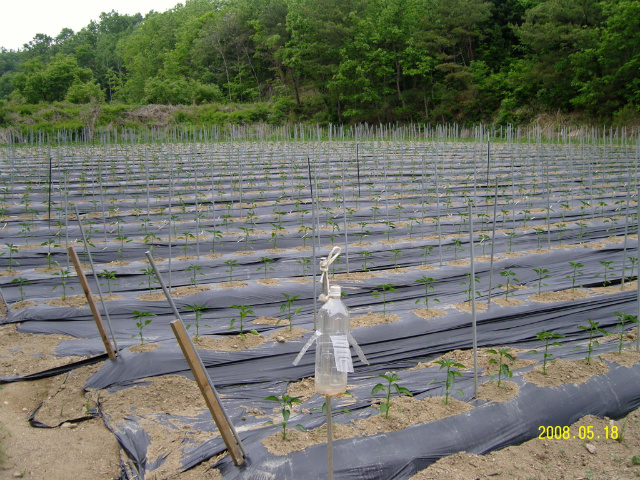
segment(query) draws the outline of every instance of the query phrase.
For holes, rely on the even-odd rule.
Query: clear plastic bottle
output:
[[[346,307],[341,300],[341,290],[339,286],[330,286],[329,299],[318,311],[318,330],[320,334],[316,342],[315,384],[317,393],[324,395],[338,395],[346,392],[347,380],[347,372],[338,371],[334,353],[334,346],[331,337],[343,337],[344,342],[350,330],[350,318]]]

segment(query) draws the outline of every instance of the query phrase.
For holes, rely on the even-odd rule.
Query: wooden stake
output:
[[[244,460],[244,456],[241,450],[240,441],[234,434],[232,427],[214,390],[211,381],[193,344],[181,320],[175,320],[170,323],[171,327],[197,383],[200,390],[231,456],[233,461],[236,466],[243,464]]]
[[[1,289],[0,292],[0,316],[4,317],[8,314],[9,310],[8,304],[6,302],[3,295]]]
[[[78,256],[73,246],[68,247],[68,252],[78,276],[80,282],[91,311],[97,326],[101,338],[105,346],[106,351],[110,360],[115,360],[116,356],[110,341],[107,335],[102,319],[101,315],[97,308],[93,298],[91,290],[84,273]]]

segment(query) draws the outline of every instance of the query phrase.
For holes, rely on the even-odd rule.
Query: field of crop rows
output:
[[[117,361],[106,361],[88,380],[85,388],[107,395],[163,375],[190,375],[168,323],[176,318],[144,253],[150,252],[172,294],[179,311],[246,447],[251,463],[241,471],[224,455],[218,464],[224,478],[320,478],[327,475],[325,435],[282,457],[262,443],[266,436],[278,437],[282,418],[270,413],[275,403],[263,399],[310,385],[288,422],[307,428],[290,434],[308,438],[324,424],[323,398],[313,392],[314,351],[312,347],[296,367],[291,363],[312,334],[321,291],[319,261],[338,245],[342,253],[329,269],[331,283],[341,285],[352,317],[352,331],[370,363],[366,366],[354,355],[355,372],[349,378],[351,395],[338,399],[334,420],[346,426],[377,417],[382,394],[370,394],[383,373],[394,371],[418,401],[446,395],[467,407],[430,420],[377,426],[377,431],[343,433],[335,443],[335,478],[408,478],[440,457],[462,450],[483,453],[537,436],[537,425],[567,425],[589,412],[619,418],[640,404],[640,366],[623,367],[607,357],[596,362],[609,367],[584,383],[553,388],[537,386],[524,375],[543,364],[544,331],[555,333],[548,357],[573,361],[619,351],[635,351],[634,321],[638,313],[638,143],[625,138],[603,140],[584,135],[552,142],[510,136],[488,144],[486,138],[361,139],[357,141],[289,141],[247,140],[11,146],[0,150],[0,288],[9,311],[2,321],[17,324],[20,332],[71,335],[57,346],[56,373],[82,366],[84,357],[103,361],[104,348],[66,250],[73,245],[83,262],[100,310],[108,314],[108,333],[121,350]],[[226,450],[204,408],[189,413],[140,411],[118,416],[105,400],[99,410],[123,447],[123,464],[130,475],[163,471],[175,456],[175,469],[186,469]],[[477,344],[481,350],[509,347],[518,360],[507,371],[520,390],[503,402],[475,399],[473,364],[452,352],[472,348],[472,324],[476,324]],[[201,433],[166,455],[159,454],[162,434],[132,436],[131,431],[173,430],[178,417],[182,428]],[[450,392],[443,365],[427,363],[441,356],[467,361]],[[26,364],[20,370],[2,373],[6,382],[48,375]],[[478,382],[492,381],[492,365],[485,363]],[[502,424],[501,431],[483,425],[490,420]],[[393,445],[381,461],[380,445]],[[602,329],[616,334],[603,339]],[[530,411],[530,419],[514,413]],[[604,390],[616,394],[598,397]]]

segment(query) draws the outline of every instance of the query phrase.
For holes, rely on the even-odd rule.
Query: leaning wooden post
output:
[[[101,315],[96,306],[88,283],[77,254],[75,251],[73,246],[68,247],[68,252],[78,276],[81,285],[95,321],[100,335],[110,360],[115,360],[116,356],[114,350],[108,337],[103,323]]]
[[[2,317],[6,316],[9,312],[9,307],[5,300],[1,290],[0,288],[0,316]]]
[[[207,373],[197,352],[181,320],[177,319],[169,323],[171,327],[196,381],[215,422],[235,465],[241,465],[244,461],[245,455],[243,454],[242,447],[240,440],[234,432],[233,428],[221,405]]]

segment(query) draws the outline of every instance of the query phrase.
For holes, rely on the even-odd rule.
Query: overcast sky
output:
[[[85,26],[92,20],[98,20],[100,13],[115,10],[122,14],[146,13],[152,10],[163,12],[185,1],[173,0],[106,0],[102,1],[90,0],[0,0],[0,47],[17,50],[27,43],[38,33],[43,33],[53,37],[57,36],[63,28],[71,28],[75,33]]]

